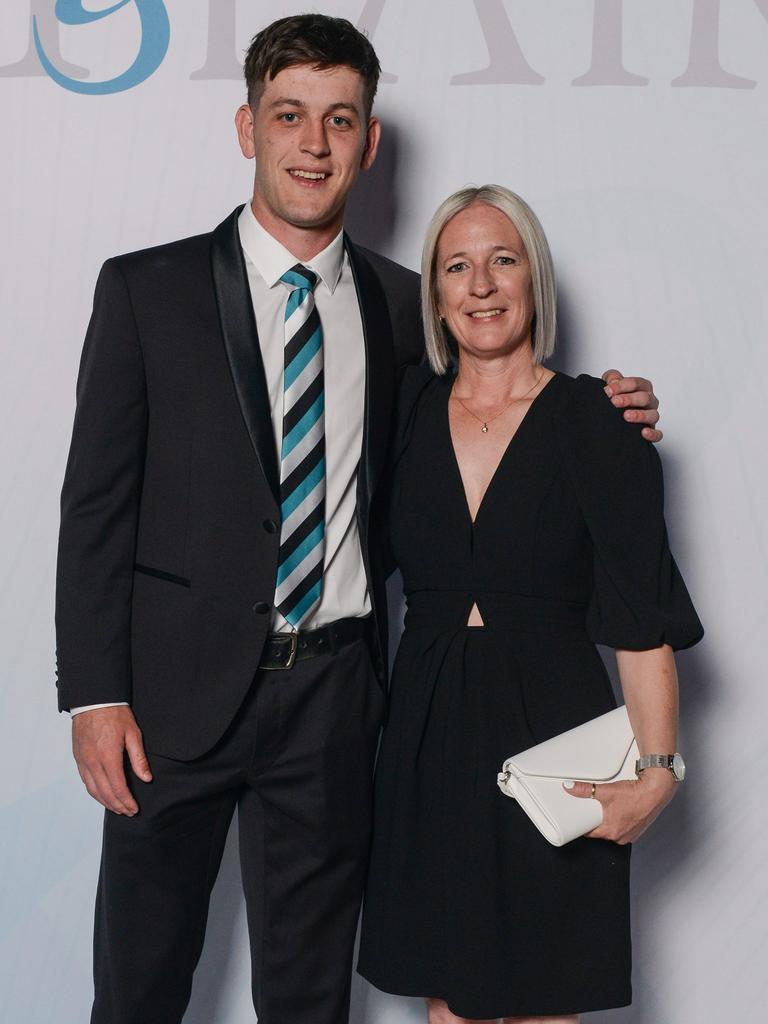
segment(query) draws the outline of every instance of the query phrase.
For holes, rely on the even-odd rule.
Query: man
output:
[[[395,385],[402,367],[421,358],[418,275],[356,245],[342,233],[345,203],[358,172],[373,165],[381,130],[371,111],[380,68],[371,44],[346,21],[310,14],[276,21],[254,38],[244,64],[249,99],[235,115],[240,147],[257,164],[252,202],[204,235],[107,261],[99,278],[79,376],[77,413],[63,493],[57,596],[59,704],[73,713],[73,751],[87,791],[107,808],[96,913],[94,1024],[168,1024],[182,1020],[203,941],[208,902],[232,814],[238,807],[241,857],[252,955],[254,1004],[261,1024],[342,1024],[348,1017],[351,957],[368,847],[371,768],[384,704],[386,623],[380,505]],[[613,388],[646,411],[634,413],[651,426],[657,419],[649,384],[618,380]]]

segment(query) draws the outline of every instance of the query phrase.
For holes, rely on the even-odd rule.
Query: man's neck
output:
[[[299,260],[308,261],[321,252],[335,239],[343,225],[343,212],[329,224],[314,228],[304,228],[293,225],[275,216],[254,198],[251,202],[251,209],[257,222],[274,238]]]

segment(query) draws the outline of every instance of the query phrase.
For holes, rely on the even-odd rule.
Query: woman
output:
[[[548,245],[536,217],[521,199],[497,185],[457,192],[441,205],[428,230],[423,259],[423,300],[430,367],[411,370],[404,382],[392,485],[391,535],[409,606],[394,671],[390,711],[377,769],[377,809],[359,969],[375,986],[398,994],[428,996],[429,1024],[481,1020],[577,1022],[579,1013],[630,1003],[629,847],[671,799],[677,782],[668,768],[648,767],[635,782],[571,787],[574,798],[600,800],[604,823],[587,836],[559,849],[548,845],[517,805],[499,792],[495,777],[505,757],[612,709],[615,700],[596,643],[615,647],[623,694],[641,754],[676,753],[677,689],[673,650],[696,643],[703,631],[666,543],[660,467],[655,449],[614,409],[600,381],[584,376],[574,379],[545,368],[555,335],[555,286]],[[457,348],[456,371],[451,367],[450,338]]]

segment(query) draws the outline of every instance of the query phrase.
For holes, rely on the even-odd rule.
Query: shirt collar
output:
[[[300,260],[271,235],[257,220],[252,211],[250,202],[246,202],[238,220],[238,225],[241,245],[246,255],[270,289],[278,284],[283,274],[297,264],[301,263],[315,272],[332,295],[340,279],[345,257],[342,229],[328,246],[310,260]]]

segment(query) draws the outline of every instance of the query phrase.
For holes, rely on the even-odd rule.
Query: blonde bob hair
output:
[[[544,361],[553,353],[556,330],[556,289],[553,264],[548,243],[541,224],[533,211],[522,198],[502,186],[491,184],[478,187],[466,187],[449,196],[437,209],[427,229],[422,256],[421,299],[427,356],[434,373],[443,375],[452,363],[448,331],[440,321],[437,276],[437,253],[440,236],[447,223],[459,212],[476,203],[483,203],[496,208],[506,215],[519,233],[527,254],[531,272],[534,312],[532,331],[534,358],[538,364]]]

